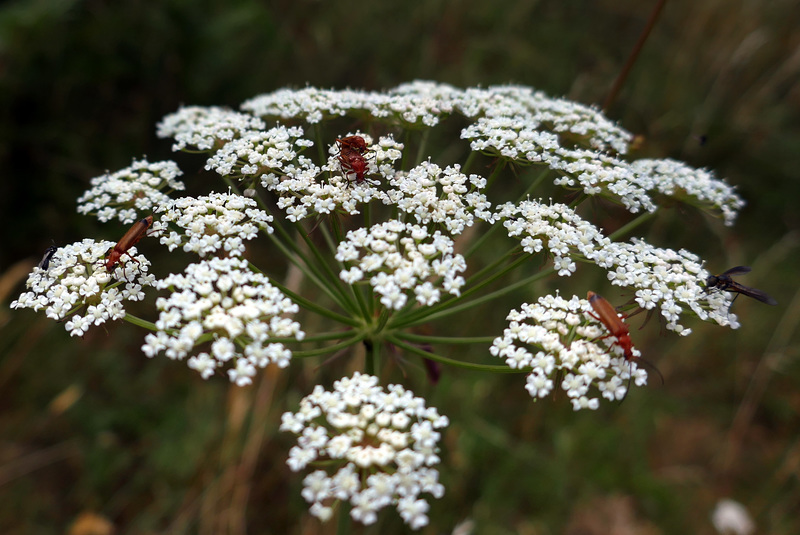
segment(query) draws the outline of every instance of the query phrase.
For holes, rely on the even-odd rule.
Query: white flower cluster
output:
[[[354,284],[368,277],[374,291],[381,296],[380,301],[386,308],[398,310],[404,307],[407,301],[408,293],[413,292],[419,304],[429,306],[440,300],[441,289],[453,295],[460,295],[460,289],[465,281],[459,274],[466,269],[466,262],[461,254],[454,254],[452,239],[438,231],[431,234],[423,227],[396,221],[390,221],[375,225],[369,229],[361,228],[348,232],[345,240],[340,243],[335,258],[344,264],[357,264],[340,272],[340,277],[346,284]],[[435,277],[433,283],[427,279]]]
[[[704,321],[709,320],[735,328],[739,326],[734,315],[729,315],[730,298],[723,292],[708,292],[704,284],[709,274],[703,267],[700,258],[687,251],[655,247],[641,240],[634,239],[631,243],[614,242],[607,245],[598,257],[597,263],[608,270],[608,278],[613,285],[636,288],[635,299],[640,307],[649,310],[659,306],[668,328],[682,335],[688,335],[692,331],[678,323],[684,308],[688,308]]]
[[[243,132],[265,128],[265,123],[260,119],[251,115],[238,112],[218,107],[206,107],[192,106],[182,108],[178,111],[168,115],[158,124],[157,135],[162,138],[172,137],[176,141],[172,148],[173,152],[188,149],[203,151],[210,151],[235,138]]]
[[[302,89],[283,89],[267,94],[252,98],[242,104],[241,109],[259,117],[275,117],[283,119],[289,119],[302,118],[310,124],[320,123],[323,119],[342,117],[357,109],[363,109],[365,100],[365,92],[350,90],[327,90],[310,87]]]
[[[231,255],[238,256],[245,252],[244,240],[255,239],[260,229],[272,234],[273,229],[269,224],[274,218],[257,207],[256,201],[236,194],[212,193],[208,196],[179,198],[160,208],[163,212],[160,216],[160,225],[174,223],[182,229],[182,233],[173,231],[159,239],[161,243],[168,246],[170,251],[181,246],[185,252],[195,252],[202,256],[222,250]]]
[[[490,116],[480,118],[462,131],[462,137],[471,140],[471,149],[498,155],[522,163],[541,163],[562,174],[554,182],[558,185],[571,189],[579,188],[589,195],[602,194],[619,200],[630,211],[635,213],[643,209],[652,212],[657,209],[652,194],[657,193],[708,209],[720,211],[726,225],[732,225],[738,211],[745,203],[731,186],[715,178],[712,173],[695,169],[676,161],[667,159],[651,159],[628,162],[618,157],[597,152],[597,148],[572,147],[564,146],[563,134],[559,135],[552,129],[543,129],[541,121],[529,116]]]
[[[412,214],[419,225],[428,225],[432,223],[443,225],[448,232],[454,235],[461,234],[465,228],[473,225],[475,217],[490,222],[494,221],[490,203],[483,192],[486,187],[486,179],[474,174],[468,176],[460,172],[460,166],[456,164],[443,170],[437,165],[430,162],[424,162],[405,173],[399,173],[389,182],[393,189],[388,192],[392,204],[407,213]]]
[[[28,277],[26,285],[30,290],[21,294],[19,298],[11,303],[11,308],[30,308],[36,311],[45,308],[46,316],[59,321],[73,315],[64,325],[71,336],[82,336],[92,324],[99,325],[107,321],[125,318],[124,301],[141,301],[144,297],[143,286],[153,286],[156,278],[147,272],[151,263],[143,256],[137,254],[133,246],[111,273],[106,270],[103,257],[108,250],[116,244],[112,242],[86,239],[60,248],[53,253],[47,269],[36,267]],[[73,313],[85,306],[86,310],[84,316]]]
[[[642,159],[632,162],[631,168],[638,176],[647,177],[651,180],[658,192],[678,199],[688,203],[694,203],[703,208],[710,210],[715,209],[721,212],[726,225],[732,225],[739,210],[745,205],[745,201],[736,195],[733,187],[722,181],[715,178],[713,172],[693,168],[682,162],[670,159]]]
[[[526,389],[535,400],[549,395],[555,387],[554,381],[558,376],[562,377],[560,386],[571,400],[574,410],[599,408],[599,400],[591,390],[599,391],[602,397],[611,401],[624,399],[629,378],[638,386],[646,385],[647,373],[633,361],[626,361],[616,339],[596,317],[588,301],[575,296],[568,301],[558,295],[539,298],[537,303],[522,305],[520,310],[512,310],[507,317],[509,324],[502,337],[496,338],[490,350],[491,354],[504,360],[513,369],[533,368],[527,379]],[[639,351],[633,348],[633,357],[640,357]]]
[[[299,90],[284,89],[250,99],[242,105],[243,114],[214,108],[186,108],[164,120],[158,133],[193,139],[202,131],[203,149],[222,148],[209,159],[208,167],[224,175],[260,178],[264,187],[280,194],[280,205],[293,222],[315,214],[327,214],[339,208],[350,214],[357,213],[356,206],[374,199],[388,204],[399,197],[406,200],[416,178],[409,173],[398,173],[379,151],[365,160],[370,178],[354,187],[346,180],[337,180],[341,169],[336,144],[330,146],[328,163],[320,168],[299,152],[313,143],[302,138],[302,129],[278,126],[265,132],[260,117],[305,121],[310,124],[348,115],[357,117],[367,115],[380,124],[414,129],[429,128],[457,112],[472,122],[462,130],[461,137],[470,141],[470,149],[522,163],[544,164],[557,172],[556,184],[592,195],[605,195],[622,203],[630,212],[656,211],[655,194],[670,196],[722,214],[729,226],[744,203],[731,187],[709,173],[669,160],[646,160],[630,162],[622,159],[633,136],[603,116],[599,110],[566,100],[553,98],[523,86],[495,86],[462,90],[445,84],[417,81],[383,92],[323,90],[309,87]],[[325,185],[317,183],[324,170],[335,173]],[[402,193],[396,191],[407,177],[411,182]],[[196,141],[179,141],[178,146],[201,145]],[[212,124],[217,116],[221,122],[218,128]],[[375,189],[373,180],[383,185]]]
[[[139,212],[152,212],[154,208],[169,201],[169,196],[162,190],[167,189],[173,191],[186,189],[183,183],[176,178],[183,174],[173,161],[165,161],[152,163],[145,160],[133,161],[131,166],[111,174],[105,174],[91,180],[92,187],[78,199],[78,212],[83,214],[96,213],[99,220],[103,223],[116,217],[123,223],[131,223],[137,220]]]
[[[394,163],[402,157],[403,144],[397,143],[391,136],[381,137],[375,145],[372,138],[365,134],[356,133],[345,136],[358,135],[364,138],[367,148],[364,158],[366,166],[365,181],[356,184],[353,172],[345,169],[339,159],[340,149],[335,142],[329,147],[327,163],[321,168],[314,168],[315,172],[307,171],[297,172],[278,177],[262,177],[262,185],[280,196],[278,206],[285,211],[290,221],[297,221],[307,217],[322,214],[330,214],[338,210],[353,215],[360,213],[359,207],[374,200],[386,204],[390,203],[389,197],[379,187],[381,183],[394,177],[396,173]],[[325,182],[316,180],[318,174],[325,171],[329,172],[328,178]],[[377,177],[372,179],[366,177]]]
[[[710,320],[722,325],[738,326],[735,316],[728,313],[730,301],[723,292],[707,292],[704,282],[708,276],[699,257],[687,251],[655,247],[641,240],[634,239],[631,243],[613,242],[602,234],[595,226],[584,220],[566,205],[557,203],[546,204],[529,200],[517,204],[507,203],[498,207],[496,218],[503,220],[509,236],[519,238],[524,251],[530,254],[546,252],[554,256],[554,266],[560,276],[568,276],[575,272],[577,265],[575,261],[590,261],[605,269],[612,284],[619,286],[636,288],[635,301],[642,309],[651,310],[658,306],[668,329],[687,336],[691,331],[679,323],[680,315],[688,309],[704,321]]]
[[[313,146],[313,142],[303,138],[303,130],[299,127],[287,127],[279,125],[268,130],[252,130],[244,132],[240,137],[227,142],[208,159],[205,169],[215,171],[222,176],[234,175],[240,177],[259,177],[264,181],[271,182],[281,175],[310,174],[314,177],[320,170],[309,160],[299,154],[307,148]]]
[[[507,86],[491,86],[486,89],[467,89],[457,105],[458,109],[468,117],[488,117],[493,118],[512,117],[516,120],[533,126],[540,131],[550,131],[558,134],[565,143],[575,143],[585,145],[597,151],[613,151],[620,154],[625,154],[633,137],[631,134],[608,119],[596,108],[583,105],[569,100],[549,97],[544,93],[525,86],[505,85]]]
[[[510,237],[521,237],[521,245],[524,251],[532,255],[545,250],[554,257],[554,266],[560,276],[569,276],[577,269],[572,257],[594,259],[598,257],[598,251],[611,243],[595,226],[579,217],[574,210],[566,205],[557,203],[544,204],[538,201],[527,200],[517,204],[507,203],[498,207],[497,218],[502,221]]]
[[[147,335],[142,350],[150,358],[163,350],[168,358],[182,360],[200,343],[210,342],[209,351],[200,353],[188,359],[188,366],[197,371],[206,379],[228,363],[232,365],[227,371],[230,380],[240,386],[250,384],[258,368],[263,368],[272,362],[283,368],[289,365],[292,353],[280,342],[269,342],[275,338],[288,338],[302,340],[305,336],[298,323],[282,316],[297,313],[298,306],[272,285],[266,275],[250,272],[246,260],[233,258],[216,258],[187,266],[185,274],[172,274],[153,285],[160,289],[168,289],[173,293],[167,298],[158,298],[156,305],[160,312],[156,333]]]
[[[395,167],[395,163],[402,158],[404,145],[396,141],[391,135],[380,137],[377,143],[373,143],[373,138],[367,134],[357,132],[347,134],[344,138],[358,136],[364,139],[367,149],[363,156],[366,164],[365,181],[371,185],[378,185],[382,183],[388,183],[399,174]],[[352,214],[357,213],[354,202],[363,203],[370,201],[369,194],[387,204],[390,202],[386,196],[370,190],[357,188],[355,192],[351,192],[354,182],[358,182],[353,170],[345,168],[339,158],[342,152],[339,143],[335,143],[328,148],[328,161],[321,169],[333,173],[328,183],[344,189],[339,195],[350,192],[353,198],[345,197],[349,202],[339,201],[347,212]],[[314,191],[309,187],[309,192],[314,198]],[[309,204],[307,200],[303,204]],[[376,177],[371,179],[366,177]]]
[[[333,501],[346,500],[352,504],[351,518],[368,526],[377,520],[377,511],[393,504],[405,522],[414,530],[428,524],[428,502],[418,496],[426,492],[438,499],[444,494],[444,487],[438,480],[438,471],[432,467],[440,462],[438,455],[439,430],[449,424],[447,417],[439,415],[435,408],[425,406],[425,401],[398,385],[391,385],[385,390],[379,385],[376,377],[355,373],[352,378],[344,378],[335,382],[333,391],[327,391],[317,385],[312,394],[301,400],[299,412],[283,414],[281,430],[298,435],[298,445],[291,449],[287,463],[292,471],[299,471],[316,461],[324,461],[328,471],[318,469],[305,477],[302,495],[312,505],[310,512],[325,522],[333,515]]]

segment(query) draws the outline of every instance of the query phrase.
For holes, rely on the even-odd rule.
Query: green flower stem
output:
[[[312,336],[308,336],[299,341],[297,338],[279,338],[277,337],[269,338],[269,342],[282,343],[306,343],[335,340],[340,340],[345,338],[352,337],[352,330],[348,330],[344,331],[340,331],[318,334]]]
[[[534,178],[526,189],[518,199],[517,204],[528,197],[550,174],[550,170],[547,166],[542,172],[541,172]]]
[[[506,159],[497,158],[495,167],[490,175],[487,180],[487,184],[485,189],[488,190],[503,170],[507,163]]]
[[[375,375],[376,365],[380,350],[380,344],[376,344],[373,340],[365,338],[363,342],[366,350],[365,361],[365,373],[371,375]]]
[[[491,264],[484,267],[480,270],[469,277],[465,282],[465,286],[470,287],[486,275],[486,273],[491,272],[507,261],[509,257],[523,250],[517,245],[514,249],[503,255],[498,255],[498,258]]]
[[[295,293],[275,280],[270,277],[270,283],[277,288],[283,293],[289,297],[296,303],[306,309],[346,325],[357,326],[362,325],[359,321],[353,318],[339,314],[328,309]],[[249,263],[250,268],[257,272],[262,273],[255,265]]]
[[[371,203],[365,203],[363,207],[364,224],[364,228],[369,229],[372,225],[372,214]]]
[[[479,153],[475,151],[470,150],[466,160],[462,166],[461,172],[468,175],[469,170],[472,166]]]
[[[321,253],[319,249],[311,240],[307,234],[303,231],[302,227],[298,225],[298,231],[305,242],[307,246],[314,256],[318,264],[324,272],[331,287],[331,291],[335,291],[340,296],[341,302],[346,303],[345,310],[354,311],[356,308],[356,302],[352,299],[352,294],[348,294],[347,290]],[[323,233],[323,235],[327,235],[327,230],[323,224],[318,227]]]
[[[291,244],[291,249],[298,250],[288,234],[280,225],[273,225],[287,242],[285,243],[274,236],[274,233],[268,235],[273,243],[278,247],[285,256],[288,259],[299,268],[301,272],[335,303],[344,310],[349,310],[348,304],[347,300],[331,291],[330,286],[325,280],[324,276],[311,262],[306,256],[299,252],[294,253],[286,243]]]
[[[406,327],[412,324],[433,321],[476,306],[512,292],[519,288],[527,285],[551,274],[555,270],[552,268],[547,268],[531,276],[504,287],[494,292],[482,296],[471,301],[452,304],[461,300],[460,297],[443,304],[448,306],[437,307],[428,314],[420,318],[415,318],[410,321],[406,320],[401,323],[391,325],[392,328],[397,328]],[[469,292],[465,292],[461,297],[466,297]],[[482,283],[482,285],[488,284],[491,280]],[[503,276],[502,272],[498,277]]]
[[[646,222],[655,217],[655,212],[645,212],[611,234],[610,233],[609,238],[615,241],[620,237],[627,234],[633,230],[640,225]]]
[[[553,269],[549,269],[517,282],[494,292],[485,295],[470,301],[461,303],[427,316],[423,321],[433,321],[479,305],[514,291],[518,288],[525,286],[552,273]]]
[[[342,292],[353,298],[361,312],[361,314],[367,321],[372,316],[364,299],[363,293],[357,288],[352,285],[342,283],[338,275],[326,263],[325,265],[329,272],[330,277],[336,279],[336,284],[342,288]],[[338,218],[334,213],[333,217],[334,231],[339,230],[337,233],[337,241],[335,241],[326,227],[322,227],[320,230],[323,235],[331,253],[331,258],[335,258],[336,253],[338,249],[336,243],[342,241]],[[342,263],[336,260],[340,270],[344,270],[346,266]],[[324,261],[320,259],[321,264]]]
[[[336,535],[349,535],[352,531],[353,522],[350,515],[352,507],[348,500],[337,500],[336,503],[338,505],[337,512]]]
[[[315,123],[313,128],[314,132],[315,144],[317,145],[319,164],[321,167],[327,163],[327,159],[326,154],[324,148],[324,142],[322,132],[321,123]]]
[[[588,195],[584,194],[585,193],[581,193],[577,195],[574,200],[568,204],[569,208],[573,209],[580,205],[584,200],[588,198]]]
[[[468,337],[458,337],[436,336],[423,335],[411,333],[404,331],[397,331],[395,336],[404,340],[417,343],[444,344],[491,344],[498,336]]]
[[[405,316],[397,315],[394,321],[389,324],[393,328],[402,328],[414,324],[429,320],[432,316],[437,315],[444,309],[451,308],[468,297],[504,275],[515,268],[524,261],[529,261],[528,255],[524,255],[490,277],[472,286],[467,290],[461,293],[461,295],[441,302],[431,307],[418,309]]]
[[[473,243],[468,249],[464,256],[468,258],[473,254],[488,240],[498,231],[505,227],[499,222],[494,224],[476,240]],[[520,196],[516,202],[517,204],[528,197],[549,175],[549,169],[545,169],[534,178],[524,192]]]
[[[159,330],[155,324],[151,322],[132,315],[128,313],[125,314],[124,320],[135,325],[149,330],[155,332]]]
[[[529,373],[531,369],[513,369],[505,365],[493,365],[475,364],[452,359],[424,350],[411,344],[407,343],[397,337],[391,336],[386,339],[390,343],[409,352],[428,359],[445,364],[465,369],[476,371],[483,371],[497,373]]]
[[[339,343],[312,350],[296,351],[291,352],[293,357],[302,358],[312,357],[334,353],[339,350],[352,346],[364,339],[363,333],[360,333]]]
[[[284,241],[281,241],[275,233],[264,232],[269,240],[278,247],[287,259],[300,269],[303,274],[327,295],[333,301],[344,310],[348,310],[347,300],[339,298],[329,289],[329,285],[324,279],[323,275],[294,243],[294,241],[283,226],[277,223],[273,222],[272,226]],[[255,198],[257,203],[265,212],[269,213],[269,210],[262,198],[258,194]],[[235,185],[225,177],[229,186],[234,190],[238,192]],[[301,236],[305,236],[305,232],[299,224],[297,224],[298,230]],[[311,247],[312,252],[317,248]],[[257,269],[259,273],[262,271]]]
[[[430,134],[431,128],[426,128],[422,130],[422,134],[415,159],[415,166],[420,164],[424,157],[428,142]]]
[[[408,151],[406,150],[409,145],[411,138],[411,129],[405,129],[403,140],[403,145],[404,147],[400,164],[400,170],[408,170],[407,162],[408,164],[407,153]]]
[[[472,245],[469,246],[467,250],[464,254],[465,259],[470,257],[478,250],[482,247],[485,242],[491,238],[501,225],[501,224],[496,223],[491,225],[485,232],[481,233],[480,237],[473,241]]]

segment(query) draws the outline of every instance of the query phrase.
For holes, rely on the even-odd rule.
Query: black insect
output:
[[[706,283],[707,290],[714,289],[736,293],[736,295],[731,302],[731,306],[739,295],[745,295],[752,298],[769,305],[777,305],[777,301],[766,293],[760,290],[745,286],[733,280],[731,276],[750,272],[751,268],[747,266],[736,266],[719,275],[712,275],[707,278]]]
[[[57,250],[59,248],[53,244],[52,246],[48,247],[45,252],[41,260],[38,265],[39,269],[48,270],[50,261]]]

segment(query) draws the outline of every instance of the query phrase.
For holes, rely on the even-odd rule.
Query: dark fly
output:
[[[736,266],[716,276],[712,275],[707,278],[706,283],[707,291],[713,289],[731,292],[736,294],[731,302],[731,306],[739,295],[745,295],[752,298],[769,305],[777,305],[777,301],[766,293],[757,289],[745,286],[733,280],[731,276],[743,274],[750,272],[751,268],[747,266]]]

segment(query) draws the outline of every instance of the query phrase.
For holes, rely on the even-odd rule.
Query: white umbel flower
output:
[[[64,325],[72,336],[82,336],[91,325],[99,325],[107,321],[123,319],[126,313],[123,305],[124,301],[141,301],[144,297],[143,286],[153,286],[156,278],[148,272],[151,263],[132,246],[109,274],[105,266],[105,253],[116,244],[106,241],[100,242],[87,239],[57,249],[52,255],[47,270],[36,266],[25,283],[29,290],[21,294],[19,298],[11,303],[11,308],[31,308],[35,310],[44,309],[47,317],[57,320],[70,319]],[[85,308],[85,316],[76,313]]]
[[[168,193],[185,189],[183,182],[177,179],[182,173],[175,162],[169,161],[151,163],[146,160],[133,161],[131,166],[114,173],[107,173],[91,180],[92,187],[85,192],[78,200],[78,212],[84,214],[94,213],[102,223],[116,218],[123,223],[129,224],[137,220],[140,214],[151,212],[157,207],[169,202]]]
[[[445,491],[438,479],[438,471],[432,467],[440,462],[437,453],[441,434],[439,430],[448,425],[448,419],[400,385],[391,385],[385,389],[379,386],[377,377],[355,373],[352,377],[335,381],[333,391],[326,391],[320,386],[315,387],[314,392],[301,401],[301,412],[283,414],[281,429],[298,435],[298,445],[292,448],[287,463],[293,471],[299,471],[315,461],[325,461],[326,470],[316,470],[305,477],[302,495],[312,506],[310,512],[325,522],[331,515],[330,505],[337,500],[347,500],[352,504],[351,518],[365,525],[375,523],[379,509],[394,505],[405,522],[414,530],[428,524],[428,502],[419,496],[425,492],[439,499]]]
[[[632,348],[633,361],[627,361],[616,340],[599,320],[587,300],[576,297],[568,300],[556,295],[543,297],[533,304],[525,304],[518,310],[513,310],[508,314],[509,326],[492,344],[491,354],[505,360],[506,364],[515,369],[530,368],[526,388],[534,399],[546,398],[557,386],[565,391],[575,410],[599,408],[599,399],[595,396],[598,391],[601,397],[612,401],[623,399],[626,394],[628,378],[637,386],[646,384],[647,374],[634,360],[640,356],[638,349]],[[558,376],[562,377],[560,384],[555,383]]]
[[[215,259],[188,266],[184,274],[173,274],[154,284],[158,288],[171,290],[171,297],[158,299],[156,305],[161,312],[156,325],[158,332],[146,336],[142,350],[150,358],[163,351],[168,358],[180,360],[190,355],[196,346],[210,340],[210,349],[189,359],[188,365],[207,379],[218,369],[227,367],[230,380],[240,386],[250,384],[257,370],[273,363],[283,368],[289,365],[292,353],[280,342],[271,342],[273,338],[302,340],[305,335],[298,323],[283,317],[298,312],[298,306],[269,283],[268,277],[250,271],[245,260],[233,258]]]
[[[412,296],[421,304],[429,306],[437,302],[440,296],[439,289],[458,296],[465,280],[459,275],[467,268],[463,256],[454,253],[453,240],[438,231],[431,234],[422,226],[390,221],[375,225],[368,230],[363,228],[348,232],[346,239],[338,245],[336,259],[349,267],[339,274],[343,281],[353,284],[362,279],[367,279],[383,305],[391,310],[405,307],[408,297]]]
[[[256,238],[260,230],[271,234],[273,230],[269,223],[273,220],[272,216],[257,207],[256,201],[240,195],[220,193],[213,193],[207,196],[180,198],[166,205],[159,217],[162,225],[174,224],[180,228],[181,232],[163,232],[160,242],[172,250],[180,246],[184,251],[197,253],[203,257],[221,250],[230,255],[238,256],[245,252],[244,241]]]

